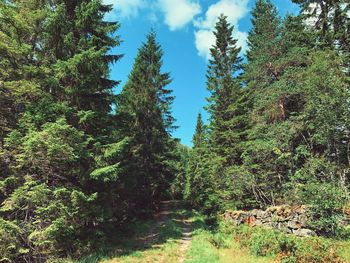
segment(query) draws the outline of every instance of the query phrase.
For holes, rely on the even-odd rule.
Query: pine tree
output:
[[[129,176],[133,180],[129,183],[132,190],[135,209],[140,211],[149,209],[161,199],[165,195],[170,183],[174,176],[174,167],[172,167],[170,160],[174,158],[175,145],[170,133],[174,127],[174,119],[171,115],[171,104],[174,98],[170,95],[172,91],[166,88],[171,81],[168,73],[161,73],[163,51],[157,42],[155,33],[151,32],[147,37],[146,42],[140,47],[132,70],[129,76],[129,79],[120,96],[117,110],[119,115],[124,117],[127,123],[127,128],[124,135],[131,139],[129,162]]]
[[[187,183],[187,174],[189,163],[190,158],[191,150],[190,148],[178,142],[176,145],[176,150],[175,155],[177,159],[171,161],[174,162],[174,166],[176,169],[175,173],[175,177],[171,183],[170,187],[171,193],[171,198],[176,198],[174,199],[182,200],[184,199],[186,195]]]
[[[208,140],[208,133],[207,129],[202,120],[200,113],[197,118],[197,123],[193,138],[193,148],[190,153],[186,173],[186,180],[184,192],[184,198],[198,209],[207,214],[214,215],[219,209],[220,205],[220,201],[218,197],[216,179],[214,176],[219,164],[221,164],[221,159],[216,157],[218,156],[210,150],[210,146]]]
[[[43,4],[35,0],[28,1],[17,1],[16,5],[12,5],[8,2],[4,1],[0,2],[0,36],[1,42],[0,47],[2,54],[0,61],[0,148],[2,148],[6,135],[15,125],[20,113],[22,113],[25,105],[30,101],[35,99],[40,93],[37,83],[39,77],[36,70],[33,51],[35,46],[35,39],[42,28],[40,22],[44,19],[45,13],[36,11],[42,8]],[[31,73],[29,78],[29,71]]]
[[[241,50],[237,45],[237,40],[233,38],[233,27],[228,24],[226,16],[221,15],[217,23],[214,33],[216,37],[216,43],[211,49],[211,54],[212,58],[209,62],[207,77],[208,88],[211,93],[208,109],[211,114],[209,136],[209,144],[205,154],[208,159],[207,163],[203,165],[202,172],[210,183],[210,195],[208,192],[206,202],[213,204],[216,203],[211,212],[234,206],[235,199],[234,194],[236,185],[235,178],[237,174],[237,170],[242,162],[241,156],[243,152],[243,142],[245,141],[247,125],[247,108],[246,91],[241,87],[239,75],[241,70],[242,59],[238,56]]]

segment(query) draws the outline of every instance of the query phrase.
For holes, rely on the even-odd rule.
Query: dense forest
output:
[[[113,53],[122,42],[118,34],[119,22],[106,22],[103,17],[113,8],[97,0],[0,0],[0,262],[43,262],[56,257],[81,257],[106,241],[108,234],[138,219],[149,219],[162,201],[173,198],[186,200],[193,207],[214,220],[226,210],[263,208],[281,204],[302,204],[310,207],[311,226],[319,235],[335,236],[340,232],[343,212],[349,202],[350,156],[350,6],[348,0],[292,0],[300,6],[300,15],[280,17],[276,8],[269,0],[257,0],[252,13],[252,27],[248,37],[249,52],[244,57],[234,35],[234,29],[223,15],[219,17],[214,32],[216,43],[212,48],[206,76],[210,94],[206,108],[210,117],[208,122],[198,115],[192,150],[171,135],[176,127],[171,108],[174,97],[170,88],[171,74],[163,71],[163,52],[152,29],[139,49],[126,84],[117,93],[118,82],[110,79],[110,65],[122,59],[123,55]]]

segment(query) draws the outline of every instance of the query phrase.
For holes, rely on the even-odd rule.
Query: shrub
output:
[[[262,228],[252,228],[248,226],[241,226],[235,227],[222,225],[220,230],[226,233],[230,232],[233,236],[243,247],[247,247],[252,254],[259,256],[274,256],[278,257],[279,261],[285,263],[315,263],[342,262],[339,256],[339,249],[337,243],[325,238],[319,237],[315,237],[301,238],[274,230]]]
[[[210,240],[209,240],[211,244],[212,244],[217,248],[230,248],[232,242],[231,241],[231,236],[224,233],[219,232],[211,235]]]
[[[20,247],[20,240],[19,242],[20,236],[19,237],[20,231],[19,227],[11,222],[4,220],[0,218],[0,262],[11,262],[21,253],[25,251]]]
[[[339,235],[342,229],[340,223],[344,216],[343,212],[343,208],[347,202],[346,193],[338,186],[332,183],[311,183],[304,187],[306,188],[303,196],[306,202],[310,205],[309,219],[308,225],[316,231],[316,232],[330,236]]]

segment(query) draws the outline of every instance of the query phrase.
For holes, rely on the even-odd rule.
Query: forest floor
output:
[[[160,209],[154,216],[155,220],[150,225],[147,231],[136,234],[134,244],[138,249],[127,254],[99,261],[102,263],[131,263],[146,262],[173,263],[177,262],[182,263],[186,261],[186,255],[192,241],[192,232],[195,230],[193,226],[196,220],[193,216],[191,212],[187,211],[179,201],[163,201],[160,205]]]
[[[213,234],[207,227],[203,216],[186,208],[186,207],[181,201],[165,201],[161,203],[159,211],[154,216],[154,220],[143,222],[138,222],[133,226],[134,234],[127,236],[118,238],[121,242],[108,250],[99,252],[78,261],[72,261],[79,263],[166,263],[270,263],[274,262],[272,258],[257,257],[251,256],[247,250],[243,249],[234,240],[230,240],[228,246],[221,248],[216,247],[212,240]]]
[[[111,232],[109,245],[105,245],[99,250],[94,253],[79,260],[71,260],[67,259],[50,262],[61,263],[267,263],[288,262],[280,256],[289,256],[290,262],[311,262],[316,263],[343,262],[350,263],[350,240],[336,240],[322,238],[310,239],[301,239],[296,243],[296,256],[301,257],[299,261],[292,255],[286,254],[278,247],[280,241],[285,250],[284,243],[292,244],[296,238],[280,233],[259,229],[255,231],[248,227],[239,228],[244,230],[239,237],[230,232],[223,231],[220,227],[212,228],[208,227],[204,216],[190,209],[182,201],[163,201],[152,219],[144,221],[136,221],[128,225],[120,233]],[[252,248],[256,255],[275,249],[275,253],[264,253],[272,256],[256,256],[252,255]],[[334,261],[331,255],[338,255]],[[336,254],[334,248],[338,249]],[[337,246],[332,246],[333,242]]]
[[[151,220],[133,222],[125,227],[122,232],[111,232],[109,245],[86,257],[76,260],[52,261],[58,263],[268,263],[287,262],[284,256],[288,256],[289,262],[308,262],[313,263],[350,262],[350,240],[336,240],[322,238],[310,239],[297,239],[295,255],[286,254],[279,247],[279,242],[286,248],[283,244],[294,244],[295,237],[262,229],[253,230],[248,227],[240,228],[243,232],[238,236],[230,232],[225,232],[220,227],[210,228],[206,223],[206,218],[198,212],[190,209],[181,201],[163,201]],[[256,255],[264,253],[271,256],[256,256],[252,255],[252,248]],[[276,253],[266,253],[270,250]],[[333,261],[333,255],[338,256]],[[331,246],[332,242],[337,246]],[[300,257],[297,261],[295,256]],[[336,247],[337,253],[333,251]]]

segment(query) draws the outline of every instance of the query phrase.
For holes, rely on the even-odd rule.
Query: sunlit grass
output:
[[[196,233],[193,239],[192,244],[187,254],[187,258],[185,263],[249,263],[268,263],[273,262],[273,258],[260,257],[256,257],[252,255],[246,250],[241,248],[239,244],[233,240],[232,236],[229,236],[219,232],[213,233],[208,230],[201,230]]]

